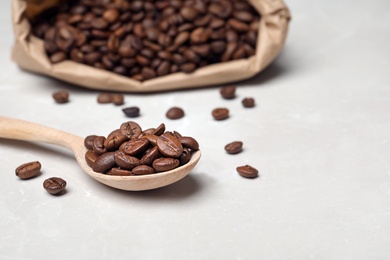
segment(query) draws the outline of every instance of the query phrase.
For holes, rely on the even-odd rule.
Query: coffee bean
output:
[[[173,120],[179,119],[183,117],[184,117],[185,114],[183,109],[179,107],[173,107],[169,109],[166,113],[166,117]]]
[[[185,147],[184,146],[182,154],[180,155],[179,160],[180,164],[178,165],[183,165],[189,162],[191,158],[191,153],[189,149]]]
[[[112,103],[113,98],[112,94],[106,93],[102,93],[97,96],[97,102],[100,104],[105,104]]]
[[[140,138],[142,139],[131,139],[130,141],[126,142],[121,145],[120,150],[124,152],[124,153],[128,155],[135,156],[142,154],[147,149],[149,144],[149,140],[145,138]]]
[[[93,165],[98,157],[93,151],[94,150],[88,150],[85,154],[85,159],[87,163],[90,167],[93,167]]]
[[[154,160],[160,157],[161,157],[161,153],[159,151],[157,146],[154,146],[154,147],[148,150],[143,156],[140,161],[142,164],[151,166]]]
[[[151,167],[147,165],[140,165],[138,166],[134,168],[133,167],[132,173],[135,175],[146,175],[155,173],[155,172],[154,168]]]
[[[251,108],[255,106],[255,100],[253,98],[247,97],[246,99],[245,97],[242,101],[242,105],[247,108]]]
[[[35,162],[31,162],[23,164],[16,168],[15,173],[19,178],[25,180],[25,179],[29,179],[38,176],[40,173],[41,167],[41,163],[38,161],[33,161]]]
[[[105,10],[102,16],[107,22],[112,23],[116,22],[118,19],[120,15],[119,11],[117,9],[111,8],[106,10]]]
[[[99,156],[107,151],[106,146],[105,148],[104,143],[106,139],[104,136],[99,136],[95,137],[92,144],[92,148],[95,154]]]
[[[154,130],[153,134],[157,136],[158,136],[162,135],[165,131],[166,127],[164,123],[162,123]]]
[[[158,136],[153,134],[149,134],[145,135],[141,137],[138,138],[144,138],[148,140],[151,145],[156,146],[157,144],[157,142]]]
[[[186,136],[182,136],[178,138],[180,142],[183,146],[184,147],[188,148],[194,151],[199,150],[199,145],[197,141],[192,137]]]
[[[139,107],[133,106],[131,107],[129,107],[122,109],[123,113],[128,117],[133,118],[138,117],[140,115],[140,111]]]
[[[107,172],[107,175],[116,176],[130,176],[134,174],[130,171],[126,170],[116,167],[113,168]]]
[[[50,60],[53,64],[61,62],[67,59],[66,54],[63,52],[57,52],[53,53],[50,57]]]
[[[169,133],[163,133],[157,140],[157,146],[161,154],[168,157],[178,158],[181,154],[183,150],[183,147],[178,138],[177,138],[173,135]]]
[[[186,7],[181,8],[180,13],[183,18],[188,21],[192,21],[199,15],[199,11],[195,8],[188,6],[184,6]]]
[[[108,135],[104,142],[104,147],[105,147],[110,151],[117,150],[122,144],[128,140],[127,136],[121,133],[122,132],[118,129]]]
[[[233,16],[237,19],[243,22],[251,22],[253,20],[253,16],[251,12],[246,11],[242,11],[238,10],[233,12]]]
[[[124,95],[120,94],[113,94],[112,97],[112,103],[115,105],[119,106],[124,104]]]
[[[94,139],[98,136],[96,135],[91,135],[87,136],[84,140],[84,144],[85,148],[89,149],[87,150],[92,150]]]
[[[232,142],[228,144],[224,147],[225,151],[229,154],[237,154],[241,152],[242,152],[243,142],[239,141],[235,141],[233,142]]]
[[[92,20],[91,24],[92,28],[103,30],[104,29],[108,26],[108,22],[102,18],[96,18]]]
[[[170,63],[167,61],[162,61],[158,67],[157,70],[157,75],[160,76],[166,75],[169,74],[170,67]]]
[[[254,178],[258,177],[258,170],[253,167],[249,165],[243,165],[245,166],[240,166],[236,168],[237,173],[243,177],[248,178]]]
[[[180,162],[178,159],[170,158],[159,158],[154,160],[152,165],[154,169],[158,172],[168,171],[173,169],[179,166]]]
[[[226,108],[217,108],[213,110],[212,111],[212,115],[215,120],[224,120],[228,118],[229,116],[229,110]]]
[[[228,20],[228,25],[230,26],[234,29],[239,32],[244,32],[249,31],[250,28],[249,25],[236,19],[232,18]]]
[[[106,152],[99,156],[95,161],[92,167],[93,171],[100,173],[105,173],[109,170],[116,165],[115,160],[115,152]]]
[[[114,157],[116,165],[120,167],[122,169],[128,170],[132,170],[135,167],[141,164],[140,160],[137,158],[133,156],[128,155],[123,152],[119,151],[116,151],[115,153],[115,157]]]
[[[129,139],[137,138],[142,132],[140,125],[133,121],[129,121],[121,124],[120,128],[120,132],[125,135]]]
[[[186,73],[190,73],[194,71],[195,71],[196,67],[196,64],[194,63],[184,63],[186,64],[182,64],[180,67],[182,71]]]
[[[232,85],[230,86],[226,86],[220,89],[220,96],[221,94],[222,98],[227,99],[231,99],[235,98],[236,94],[235,96],[236,90],[236,86]]]
[[[52,177],[47,179],[43,182],[43,186],[45,190],[49,193],[53,195],[58,195],[64,191],[66,187],[67,184],[66,181],[61,178],[57,177]]]
[[[69,93],[66,91],[57,91],[59,92],[54,92],[52,95],[52,96],[56,103],[61,104],[63,104],[69,102]]]

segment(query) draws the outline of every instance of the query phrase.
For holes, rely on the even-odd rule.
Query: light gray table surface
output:
[[[93,180],[80,169],[71,152],[54,146],[0,139],[1,196],[0,201],[0,259],[375,259],[390,259],[390,4],[388,0],[366,1],[310,1],[286,0],[293,16],[285,48],[276,61],[257,77],[237,84],[237,98],[229,101],[219,98],[219,86],[195,90],[142,95],[126,94],[126,106],[140,106],[142,115],[135,120],[145,128],[154,127],[164,122],[169,130],[177,130],[198,140],[203,154],[201,161],[188,177],[168,187],[146,192],[128,192],[111,189]],[[97,104],[96,99],[99,92],[73,86],[22,71],[9,59],[13,40],[11,25],[11,0],[0,1],[0,115],[28,120],[82,136],[93,134],[106,135],[127,119],[118,106]],[[24,182],[15,176],[14,169],[22,163],[36,160],[42,163],[42,175]],[[55,198],[42,189],[43,179],[53,176],[63,177],[68,183],[66,194]],[[244,179],[235,172],[235,166],[248,164],[260,169],[260,178]],[[216,122],[211,117],[211,110],[219,106],[229,107],[232,116],[226,121]],[[223,145],[236,140],[244,141],[244,151],[234,157],[225,153]],[[181,106],[187,114],[183,119],[173,121],[165,118],[165,111],[172,106]],[[54,103],[50,93],[63,89],[69,91],[71,101],[63,106]],[[240,104],[243,97],[254,97],[257,105],[252,109],[244,109]]]

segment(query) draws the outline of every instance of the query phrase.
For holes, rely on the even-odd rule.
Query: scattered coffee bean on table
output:
[[[221,98],[228,99],[234,99],[236,96],[236,86],[225,86],[220,89],[220,95],[223,97]]]
[[[246,99],[245,97],[242,101],[242,105],[247,108],[251,108],[255,106],[255,100],[253,98],[247,97]]]
[[[113,102],[113,95],[109,93],[102,93],[97,96],[97,102],[100,104],[108,104]]]
[[[69,102],[69,93],[66,91],[57,91],[59,92],[54,92],[52,95],[52,96],[56,103],[61,104],[63,104]]]
[[[166,117],[173,120],[179,119],[183,117],[184,117],[185,114],[183,109],[179,107],[173,107],[169,109],[166,113]]]
[[[87,136],[84,140],[84,145],[87,149],[85,159],[88,165],[96,172],[117,176],[127,176],[151,174],[171,170],[187,163],[190,159],[193,151],[199,150],[199,144],[193,137],[187,136],[183,136],[175,131],[165,131],[165,124],[161,124],[156,128],[150,128],[143,130],[135,121],[129,121],[124,123],[117,129],[111,132],[107,137],[103,136],[91,135]]]
[[[66,181],[61,178],[57,177],[52,177],[48,179],[47,179],[43,182],[43,186],[45,190],[49,193],[53,195],[58,195],[64,191],[66,187],[67,184]]]
[[[113,94],[112,97],[112,103],[117,106],[120,106],[124,104],[124,95],[122,94]]]
[[[229,154],[237,154],[241,152],[242,152],[243,144],[243,142],[239,141],[236,141],[232,142],[228,144],[224,147],[225,151]]]
[[[226,108],[217,108],[213,110],[212,111],[212,115],[215,120],[219,120],[218,121],[227,119],[229,116],[229,110]]]
[[[44,49],[52,63],[58,63],[66,60],[70,60],[129,77],[138,81],[142,81],[178,72],[191,73],[197,69],[208,65],[251,57],[255,55],[260,21],[260,15],[247,0],[223,0],[217,1],[203,0],[191,1],[109,0],[99,1],[79,0],[63,1],[58,5],[45,11],[31,20],[33,34],[43,40]]]
[[[124,108],[122,110],[126,116],[132,118],[139,117],[140,115],[140,111],[139,107],[135,106],[130,107]]]
[[[38,176],[40,173],[41,167],[41,163],[38,161],[33,161],[35,162],[30,162],[23,164],[16,168],[15,173],[19,178],[24,180],[32,178]]]
[[[243,165],[245,166],[240,166],[236,168],[237,173],[243,177],[248,178],[254,178],[258,177],[258,170],[253,167],[249,165]]]

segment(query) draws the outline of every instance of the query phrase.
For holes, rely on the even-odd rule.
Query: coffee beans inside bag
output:
[[[282,0],[158,0],[71,0],[13,0],[13,24],[16,37],[13,52],[13,59],[23,69],[52,77],[87,88],[129,92],[149,92],[198,87],[237,81],[249,78],[255,75],[272,62],[282,49],[287,33],[288,22],[290,18],[289,12]]]

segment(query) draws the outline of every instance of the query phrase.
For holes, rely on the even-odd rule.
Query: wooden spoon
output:
[[[87,150],[84,146],[84,138],[65,132],[27,121],[4,117],[0,116],[0,138],[47,143],[61,146],[72,150],[81,168],[90,176],[96,180],[108,186],[123,190],[135,191],[148,190],[165,186],[173,183],[183,178],[188,175],[198,162],[201,156],[200,150],[193,152],[189,163],[172,170],[149,175],[135,176],[112,176],[94,172],[87,164],[84,156]]]

